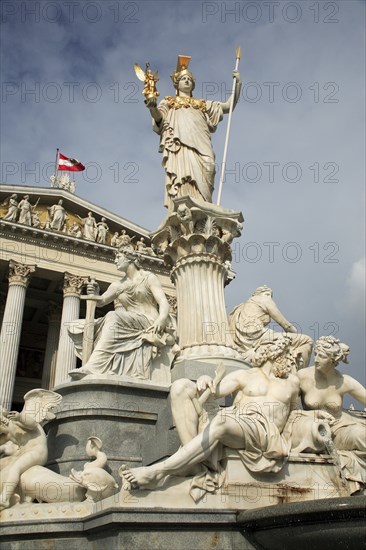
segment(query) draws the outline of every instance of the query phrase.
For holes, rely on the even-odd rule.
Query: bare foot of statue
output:
[[[159,472],[154,471],[151,467],[142,467],[130,469],[125,465],[122,465],[119,470],[120,475],[126,483],[123,484],[123,488],[127,490],[141,488],[152,489],[156,488],[158,481],[163,478],[166,474]]]

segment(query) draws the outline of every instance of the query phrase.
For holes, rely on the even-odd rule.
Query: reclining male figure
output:
[[[289,350],[292,341],[285,335],[281,335],[277,340],[264,344],[257,349],[255,366],[247,370],[238,370],[227,375],[215,386],[214,382],[208,375],[201,376],[195,383],[184,378],[173,383],[171,393],[173,418],[183,446],[169,458],[150,466],[130,469],[123,464],[119,472],[126,482],[124,488],[154,488],[159,480],[168,475],[182,476],[196,474],[204,461],[209,459],[211,454],[220,443],[232,449],[242,450],[242,460],[251,471],[280,471],[289,453],[289,448],[281,434],[291,410],[296,407],[299,393],[299,382],[296,372],[296,360]],[[198,396],[209,387],[217,399],[232,394],[234,398],[233,406],[222,409],[198,434],[199,415]]]

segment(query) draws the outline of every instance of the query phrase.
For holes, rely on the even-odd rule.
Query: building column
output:
[[[0,354],[0,368],[1,374],[0,403],[4,408],[9,410],[11,406],[14,387],[22,324],[26,292],[27,287],[29,283],[31,273],[35,271],[36,265],[26,265],[10,260],[9,263],[9,288],[6,301],[0,338],[1,349]]]
[[[199,356],[203,354],[229,356],[236,356],[231,335],[229,331],[224,296],[224,285],[228,269],[218,256],[214,254],[201,252],[188,254],[178,259],[171,273],[171,277],[177,290],[179,345],[181,349],[181,356],[187,357]]]
[[[0,292],[0,331],[3,320],[5,307],[6,301],[6,295],[4,292]]]
[[[64,286],[63,290],[64,296],[59,340],[55,375],[54,382],[55,386],[68,381],[68,373],[72,370],[76,368],[76,357],[73,343],[68,333],[68,328],[71,322],[79,319],[80,305],[80,296],[82,288],[89,278],[78,276],[66,272],[64,276]]]
[[[176,355],[171,370],[171,381],[186,378],[196,380],[202,375],[216,376],[216,368],[222,364],[227,373],[248,367],[233,340],[225,306],[224,287],[233,279],[234,274],[231,268],[232,252],[230,245],[234,238],[240,236],[243,218],[242,214],[207,202],[201,202],[189,196],[184,196],[173,199],[174,210],[168,214],[167,218],[151,236],[152,242],[163,254],[165,264],[171,267],[171,279],[175,285],[177,297],[177,340],[180,350]]]
[[[199,202],[187,196],[174,199],[174,209],[151,237],[154,245],[164,251],[164,262],[172,267],[171,278],[176,287],[177,297],[177,329],[180,351],[175,361],[207,360],[214,364],[217,359],[233,359],[232,364],[243,360],[234,344],[227,317],[224,293],[224,285],[230,282],[232,253],[230,244],[234,238],[240,235],[243,219],[241,213],[232,211],[213,204]]]
[[[42,388],[48,389],[52,390],[54,386],[59,339],[60,335],[61,319],[61,309],[58,304],[51,302],[48,307],[48,322],[49,320],[44,363],[42,377]]]

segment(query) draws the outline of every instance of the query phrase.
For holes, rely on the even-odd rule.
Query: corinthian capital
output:
[[[196,201],[187,195],[173,200],[174,208],[157,231],[151,234],[153,245],[163,253],[165,262],[173,267],[179,259],[188,255],[200,256],[210,254],[216,256],[222,264],[232,259],[231,243],[233,239],[240,236],[242,228],[243,217],[241,213],[209,203]]]
[[[35,270],[37,266],[33,265],[22,264],[10,259],[9,264],[9,285],[21,285],[25,287],[29,284],[30,276]]]
[[[64,283],[63,288],[64,296],[73,296],[80,297],[82,287],[87,283],[89,277],[83,276],[74,275],[68,272],[65,272],[64,277]]]

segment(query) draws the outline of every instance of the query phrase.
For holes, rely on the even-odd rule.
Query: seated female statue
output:
[[[154,349],[174,345],[174,340],[172,322],[169,316],[169,304],[158,278],[153,274],[139,268],[138,256],[133,250],[123,249],[116,257],[115,263],[122,276],[120,280],[112,283],[104,294],[96,297],[96,283],[88,284],[87,293],[97,300],[97,305],[102,306],[115,301],[115,310],[108,312],[103,318],[95,320],[94,343],[94,349],[88,361],[84,366],[69,373],[73,379],[78,379],[88,375],[121,375],[146,379],[150,379],[150,369]],[[78,321],[69,328],[69,333],[75,344],[77,355],[81,357],[82,347],[82,339],[85,323]]]
[[[300,380],[300,390],[304,413],[293,420],[292,448],[300,452],[304,450],[315,450],[307,448],[307,440],[306,435],[309,431],[310,423],[324,421],[329,425],[331,437],[339,455],[343,472],[347,480],[355,482],[358,489],[362,485],[366,485],[366,418],[347,412],[342,408],[344,395],[348,394],[365,406],[366,402],[366,388],[352,377],[341,373],[336,368],[340,361],[348,364],[349,347],[332,336],[323,336],[317,340],[315,347],[315,355],[314,366],[302,369],[297,373]]]

